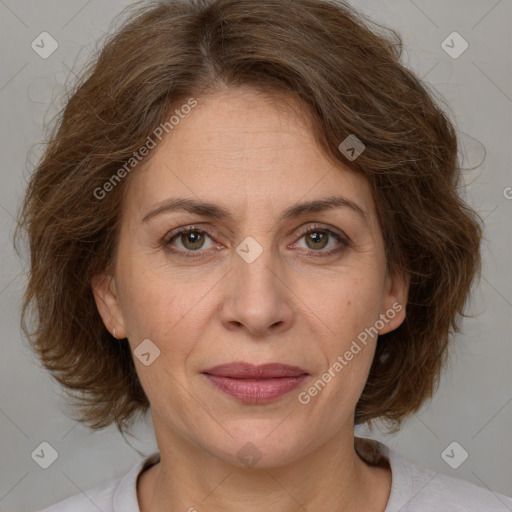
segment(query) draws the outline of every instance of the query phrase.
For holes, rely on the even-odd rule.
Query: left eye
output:
[[[300,240],[304,239],[306,244],[306,250],[309,250],[314,253],[321,253],[313,256],[328,256],[341,251],[350,245],[348,240],[339,234],[329,229],[317,227],[313,227],[302,233],[299,239]],[[337,243],[329,250],[324,250],[332,239]]]

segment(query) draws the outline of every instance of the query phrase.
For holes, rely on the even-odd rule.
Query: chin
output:
[[[249,425],[246,429],[240,427],[236,435],[230,436],[225,432],[225,443],[219,444],[219,436],[215,435],[212,444],[208,443],[205,449],[218,458],[236,467],[259,468],[266,468],[279,467],[292,463],[304,454],[305,443],[303,438],[292,436],[286,433],[279,433],[274,421],[272,428],[264,429],[259,436]]]

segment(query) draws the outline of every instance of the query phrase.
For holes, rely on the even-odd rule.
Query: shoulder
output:
[[[421,512],[437,511],[456,512],[512,512],[512,498],[500,494],[467,481],[436,472],[416,465],[406,460],[407,469],[403,471],[411,483],[411,491],[406,493],[407,505],[403,512],[410,510]]]
[[[397,452],[376,441],[371,441],[374,448],[378,448],[388,460],[392,471],[392,487],[386,512],[512,512],[512,498],[490,490],[467,481],[446,475],[415,464]]]
[[[38,512],[98,512],[99,509],[103,512],[141,512],[138,506],[137,493],[137,480],[139,475],[146,469],[157,462],[160,454],[156,452],[135,464],[125,476],[100,485],[65,499]]]

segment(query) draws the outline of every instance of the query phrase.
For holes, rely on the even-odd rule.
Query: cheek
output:
[[[378,279],[363,278],[346,274],[333,279],[325,280],[323,286],[302,293],[301,297],[304,297],[305,313],[309,310],[317,317],[316,323],[324,328],[328,338],[335,340],[336,348],[340,350],[366,328],[374,324],[379,317],[381,306],[381,290]]]
[[[161,269],[149,268],[129,262],[119,269],[119,276],[122,283],[121,304],[124,323],[131,343],[135,348],[143,339],[149,339],[158,346],[168,363],[184,357],[192,348],[196,334],[201,328],[201,312],[205,295],[212,284],[208,281],[184,279],[167,273]]]
[[[129,337],[157,339],[160,333],[165,326],[169,329],[171,326],[166,324],[172,316],[171,312],[176,310],[177,297],[170,295],[162,283],[134,273],[125,276],[122,297],[122,308],[124,321]]]
[[[329,391],[322,396],[321,401],[335,397],[336,403],[341,404],[340,413],[355,406],[364,387],[373,358],[377,340],[376,332],[371,329],[379,318],[381,303],[381,290],[377,279],[368,279],[369,272],[365,278],[345,275],[336,280],[332,280],[324,288],[323,293],[310,294],[309,305],[320,320],[315,321],[326,334],[319,337],[323,344],[322,350],[325,355],[324,367],[319,378],[328,383]]]

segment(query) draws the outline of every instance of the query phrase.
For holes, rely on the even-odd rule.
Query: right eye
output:
[[[197,227],[191,226],[185,226],[172,231],[166,237],[164,243],[166,248],[173,253],[181,256],[194,258],[201,257],[200,253],[196,255],[186,254],[197,252],[202,253],[201,249],[205,249],[204,246],[206,237],[210,239],[212,243],[206,250],[214,247],[218,247],[218,245],[214,243],[208,231],[198,229]],[[182,246],[177,250],[171,247],[176,242]]]

